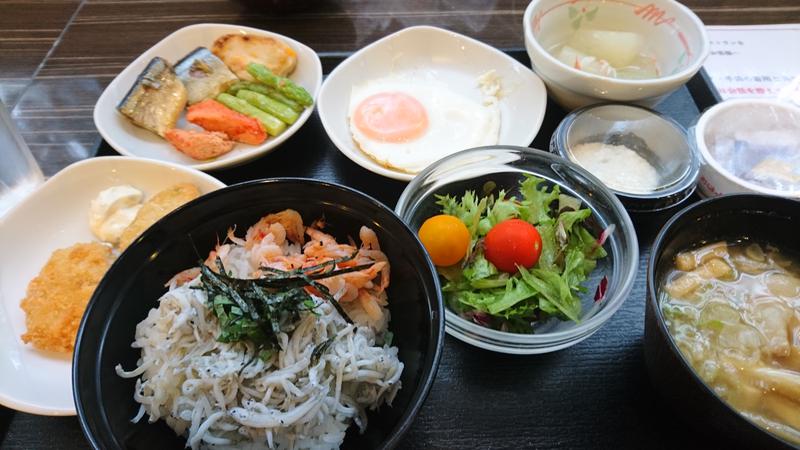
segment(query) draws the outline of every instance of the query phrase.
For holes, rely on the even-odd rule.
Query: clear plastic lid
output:
[[[722,109],[708,120],[703,132],[703,137],[708,153],[721,168],[737,178],[764,188],[787,193],[800,193],[800,109],[789,104],[783,105],[765,102],[742,102],[733,107]]]
[[[580,109],[567,116],[558,127],[551,141],[551,151],[580,165],[595,175],[618,196],[630,211],[656,211],[676,205],[690,196],[694,191],[699,167],[695,153],[689,144],[684,128],[671,119],[644,107],[622,104],[599,104]]]

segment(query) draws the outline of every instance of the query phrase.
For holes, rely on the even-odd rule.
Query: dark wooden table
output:
[[[304,42],[320,53],[326,73],[351,51],[406,26],[422,24],[437,25],[478,38],[501,49],[512,50],[522,47],[521,17],[528,1],[502,0],[450,0],[428,1],[375,0],[215,1],[16,0],[0,2],[0,100],[14,107],[12,115],[46,174],[51,175],[72,162],[112,151],[102,145],[91,118],[93,106],[105,86],[138,54],[174,30],[193,23],[208,22],[236,23],[276,31]],[[642,346],[645,261],[653,235],[664,217],[635,217],[642,255],[637,284],[623,307],[595,336],[571,348],[553,354],[525,357],[502,355],[476,349],[447,336],[438,376],[426,403],[400,447],[413,449],[494,448],[717,448],[720,441],[695,431],[681,421],[680,412],[667,410],[650,384],[644,368]],[[271,176],[305,176],[338,181],[364,191],[392,206],[406,184],[380,177],[357,167],[334,149],[315,116],[279,150],[240,169],[212,173],[227,182]],[[0,447],[11,449],[85,448],[87,444],[75,418],[40,417],[0,408]],[[792,0],[724,0],[693,0],[685,2],[708,24],[800,22],[800,2]],[[687,126],[699,112],[685,87],[666,100],[659,108]],[[534,147],[544,148],[564,112],[551,105]],[[522,51],[511,53],[524,60]]]

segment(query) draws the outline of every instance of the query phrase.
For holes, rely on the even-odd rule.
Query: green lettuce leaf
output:
[[[515,218],[520,216],[520,205],[513,196],[507,199],[505,191],[500,191],[496,200],[490,201],[486,211],[485,217],[479,221],[478,232],[479,236],[485,236],[493,226],[507,219]]]
[[[504,296],[504,289],[494,289],[492,290],[464,290],[455,292],[448,296],[451,304],[457,303],[463,305],[459,308],[453,308],[460,312],[466,311],[462,306],[467,306],[474,310],[489,312],[489,305],[497,302]]]
[[[537,293],[535,289],[523,281],[522,279],[511,277],[507,281],[503,296],[491,303],[487,305],[489,313],[496,315],[522,301],[532,297]]]
[[[520,192],[523,198],[521,202],[522,207],[519,208],[520,214],[520,218],[536,225],[547,220],[551,219],[550,212],[550,207],[551,203],[558,199],[560,194],[560,189],[558,185],[554,185],[549,191],[547,187],[538,188],[546,180],[530,175],[526,174],[524,179],[520,185]]]
[[[573,295],[568,284],[557,272],[540,269],[533,269],[529,271],[520,266],[520,274],[525,283],[537,291],[564,316],[573,321],[579,322],[580,306],[580,299]]]
[[[473,240],[476,240],[478,236],[478,225],[481,217],[487,206],[487,198],[485,197],[479,200],[476,197],[474,191],[467,191],[460,200],[448,195],[442,196],[437,196],[437,204],[442,207],[442,213],[452,215],[458,217],[467,227]]]
[[[538,263],[537,262],[538,267],[548,270],[558,270],[556,263],[559,248],[556,243],[555,230],[555,220],[548,220],[542,222],[536,227],[542,240],[542,249]]]
[[[578,209],[580,210],[564,212],[559,215],[557,220],[561,223],[564,229],[567,234],[571,234],[574,224],[579,223],[591,216],[591,210],[587,209]]]
[[[597,240],[583,223],[591,217],[591,209],[581,209],[580,200],[560,193],[558,185],[548,186],[544,179],[526,175],[519,188],[520,197],[509,196],[504,191],[480,199],[471,191],[458,198],[447,196],[438,196],[443,213],[454,215],[464,222],[471,234],[472,242],[465,265],[440,270],[446,281],[443,289],[448,306],[458,314],[479,311],[493,316],[493,326],[501,326],[504,330],[528,333],[532,332],[532,324],[545,314],[579,322],[581,309],[580,294],[587,292],[582,284],[596,267],[596,260],[606,256],[606,251],[597,244]],[[536,265],[531,270],[520,266],[518,275],[501,272],[484,257],[481,239],[497,224],[510,218],[519,218],[527,221],[536,227],[542,240],[542,252]]]
[[[462,271],[462,274],[467,280],[472,281],[478,280],[490,277],[499,273],[495,266],[488,261],[482,253],[478,253],[475,257]]]

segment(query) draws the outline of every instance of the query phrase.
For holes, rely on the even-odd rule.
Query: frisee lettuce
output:
[[[551,186],[540,178],[526,174],[518,187],[519,198],[503,191],[480,198],[472,191],[465,192],[461,197],[439,196],[437,202],[443,213],[458,217],[467,227],[471,240],[467,255],[461,265],[438,269],[445,280],[443,291],[449,308],[467,318],[480,314],[483,323],[486,314],[492,327],[519,333],[533,333],[533,324],[550,316],[579,322],[581,310],[580,294],[586,291],[582,284],[596,267],[596,261],[606,256],[606,251],[597,243],[597,239],[583,224],[591,215],[591,209],[581,207],[581,200],[562,194],[558,185]],[[510,218],[519,218],[534,225],[542,238],[542,252],[536,265],[528,270],[519,266],[519,272],[513,275],[499,271],[483,254],[483,239],[492,227]]]

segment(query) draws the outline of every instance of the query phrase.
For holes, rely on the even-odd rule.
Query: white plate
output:
[[[352,85],[397,73],[422,72],[426,78],[433,76],[455,87],[461,93],[473,92],[478,101],[481,95],[477,87],[477,78],[493,68],[500,77],[503,95],[500,102],[501,120],[499,144],[529,146],[538,132],[544,117],[547,95],[543,82],[531,70],[497,49],[473,39],[444,29],[427,26],[418,26],[405,29],[379,40],[357,52],[340,64],[328,77],[322,87],[318,100],[318,110],[323,125],[329,137],[342,153],[357,164],[377,174],[400,180],[411,180],[414,175],[384,167],[376,162],[358,148],[351,136],[348,123],[348,108]]]
[[[273,37],[283,41],[293,48],[297,55],[297,67],[290,77],[294,82],[303,87],[315,98],[320,89],[322,78],[322,70],[319,58],[311,48],[285,36],[249,27],[219,24],[197,24],[177,30],[143,53],[119,74],[104,91],[94,108],[94,122],[101,135],[115,150],[124,155],[135,156],[172,162],[202,170],[217,169],[241,164],[271,151],[293,135],[307,120],[313,112],[313,107],[307,108],[294,123],[278,136],[268,138],[263,144],[256,146],[238,143],[232,151],[215,159],[204,161],[195,160],[178,151],[162,138],[133,124],[115,109],[133,85],[138,76],[154,56],[159,56],[174,64],[199,46],[211,47],[216,38],[229,33],[238,33]],[[182,127],[187,124],[182,116],[177,126]]]
[[[36,351],[32,346],[23,343],[20,337],[26,330],[24,313],[19,306],[29,283],[40,271],[54,250],[82,242],[96,241],[88,226],[88,211],[90,202],[102,189],[120,184],[130,184],[144,191],[147,199],[158,191],[180,182],[192,182],[203,194],[224,187],[224,183],[204,173],[174,164],[136,158],[118,157],[101,157],[78,162],[64,169],[49,180],[0,220],[0,332],[0,404],[20,411],[45,415],[75,415],[71,383],[71,356]]]

